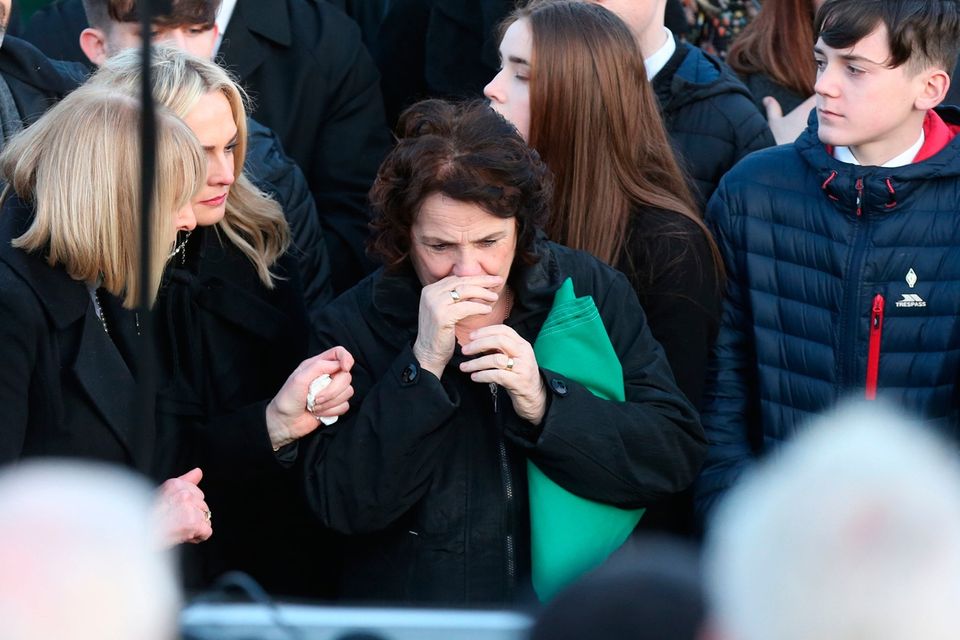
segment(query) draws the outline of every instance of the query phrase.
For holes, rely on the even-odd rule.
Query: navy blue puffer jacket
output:
[[[697,484],[698,509],[703,516],[757,456],[775,449],[809,419],[848,395],[863,397],[875,386],[878,394],[955,436],[958,423],[957,375],[960,364],[960,135],[927,160],[897,168],[863,167],[836,161],[818,138],[815,114],[807,130],[794,145],[780,146],[750,154],[723,179],[708,207],[708,220],[715,233],[728,271],[728,289],[708,376],[702,421],[712,447]],[[938,137],[944,142],[960,130],[960,109],[944,108],[937,110],[946,124],[928,116],[925,126],[928,144]]]

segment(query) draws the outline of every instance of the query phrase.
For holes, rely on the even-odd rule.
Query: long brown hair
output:
[[[538,2],[514,11],[504,26],[526,19],[531,31],[533,47],[530,78],[530,145],[537,150],[555,175],[553,209],[546,230],[553,240],[589,252],[608,264],[617,265],[629,238],[631,217],[638,207],[657,208],[682,215],[699,225],[713,248],[715,266],[720,270],[721,260],[710,235],[702,223],[691,190],[677,162],[664,127],[657,102],[647,80],[642,56],[630,30],[616,15],[597,5],[567,0]]]
[[[814,13],[813,0],[764,0],[758,15],[741,33],[728,51],[726,61],[738,73],[744,75],[759,73],[767,75],[777,83],[802,96],[813,96],[816,77],[816,68],[812,51],[815,40],[813,29]]]

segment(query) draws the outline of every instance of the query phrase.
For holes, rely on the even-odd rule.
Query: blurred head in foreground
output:
[[[728,640],[856,640],[943,640],[960,638],[960,467],[955,446],[949,447],[929,432],[879,403],[848,406],[826,416],[742,482],[719,509],[708,536],[704,559],[707,590],[717,635]]]
[[[153,492],[147,484],[121,470],[98,465],[61,461],[23,463],[0,473],[0,638],[7,640],[44,640],[56,638],[79,640],[168,640],[176,637],[180,599],[172,556],[161,545],[153,514]]]
[[[562,592],[548,604],[537,620],[530,635],[531,640],[578,640],[592,637],[607,640],[693,640],[697,637],[705,615],[705,606],[700,582],[699,559],[696,549],[686,542],[663,537],[649,537],[629,541],[602,566],[587,574]]]

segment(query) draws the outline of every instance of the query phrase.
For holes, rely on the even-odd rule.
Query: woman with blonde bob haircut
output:
[[[100,280],[102,287],[112,295],[122,297],[125,308],[134,309],[139,299],[140,158],[139,139],[140,106],[133,98],[109,97],[104,90],[85,89],[51,109],[46,116],[9,144],[0,161],[0,171],[16,195],[34,204],[35,212],[30,227],[11,244],[29,253],[44,253],[51,268],[60,265],[75,280],[91,283]],[[182,210],[199,188],[205,165],[195,139],[169,112],[160,115],[158,148],[167,154],[159,158],[151,210],[158,213]],[[156,215],[150,220],[152,243],[150,249],[151,287],[146,298],[152,305],[176,234],[168,216]],[[177,228],[193,228],[185,223]]]
[[[299,596],[318,596],[316,575],[327,570],[320,561],[315,571],[292,572],[290,568],[319,555],[317,540],[322,533],[312,526],[297,502],[288,472],[276,462],[275,452],[291,440],[282,432],[271,432],[265,423],[263,407],[308,354],[310,329],[297,259],[290,251],[289,226],[280,205],[257,188],[246,175],[247,119],[242,89],[216,64],[170,47],[156,47],[151,72],[155,99],[183,119],[196,135],[208,156],[206,182],[194,202],[198,228],[181,241],[168,268],[158,305],[160,381],[157,407],[158,437],[157,477],[179,474],[196,466],[205,469],[204,489],[217,509],[218,535],[186,562],[189,586],[201,588],[226,570],[242,570],[252,575],[270,591]],[[89,82],[135,96],[141,89],[141,60],[136,51],[113,55]],[[329,387],[332,398],[349,385],[346,377]],[[255,545],[279,550],[269,556],[248,553]],[[334,374],[340,367],[331,351],[332,366],[321,373]],[[310,418],[311,430],[319,424]]]
[[[0,210],[0,382],[0,464],[34,456],[80,457],[116,463],[147,472],[151,465],[154,429],[136,421],[137,363],[131,359],[141,338],[138,317],[130,310],[141,296],[152,302],[178,230],[191,230],[196,224],[190,200],[201,185],[205,169],[202,151],[190,129],[166,109],[157,110],[157,160],[150,221],[152,233],[150,291],[139,291],[140,165],[138,143],[142,113],[138,99],[93,87],[81,87],[9,143],[0,158],[0,177],[8,183]],[[212,532],[204,496],[194,484],[201,471],[193,469],[191,478],[171,478],[161,486],[157,505],[169,543],[205,540]]]

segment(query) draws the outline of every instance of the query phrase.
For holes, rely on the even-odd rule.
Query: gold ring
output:
[[[505,369],[509,371],[513,370],[515,364],[515,360],[511,357],[508,356]]]
[[[456,289],[453,289],[449,291],[449,293],[454,302],[458,302],[461,300],[461,296],[459,293]]]
[[[207,521],[210,522],[212,521],[212,511],[208,510],[207,509],[204,513]]]

